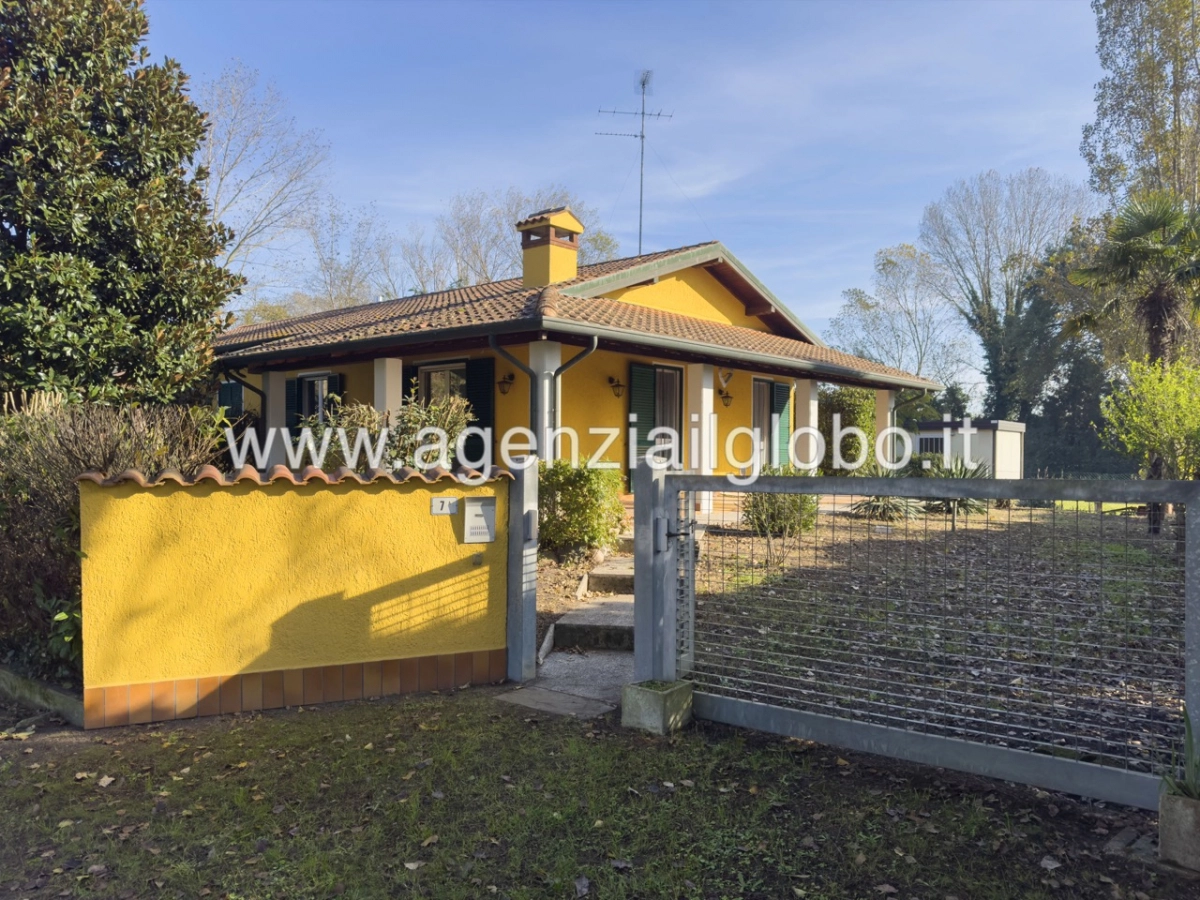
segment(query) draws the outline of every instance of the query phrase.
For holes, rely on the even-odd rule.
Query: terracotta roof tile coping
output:
[[[90,470],[78,476],[76,482],[89,481],[103,487],[110,487],[132,482],[143,488],[152,488],[171,483],[182,486],[192,486],[209,481],[221,486],[230,486],[247,481],[259,487],[280,481],[296,486],[311,484],[335,485],[345,483],[364,485],[381,481],[399,485],[414,481],[434,484],[446,480],[466,484],[468,479],[476,480],[481,472],[464,467],[458,467],[452,471],[441,467],[421,471],[407,466],[393,471],[374,467],[360,473],[343,466],[330,473],[311,465],[296,473],[282,465],[275,465],[263,476],[254,467],[247,464],[236,472],[224,473],[212,465],[204,465],[190,478],[175,469],[165,469],[150,478],[140,471],[132,469],[110,476],[101,471]],[[486,482],[493,482],[505,478],[513,479],[512,473],[493,465],[487,474]]]

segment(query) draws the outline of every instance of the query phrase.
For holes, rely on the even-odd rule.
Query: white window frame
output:
[[[449,371],[459,371],[462,375],[464,394],[460,396],[465,396],[466,382],[466,360],[459,360],[454,362],[434,363],[417,366],[418,390],[418,402],[429,403],[428,375],[436,372]]]

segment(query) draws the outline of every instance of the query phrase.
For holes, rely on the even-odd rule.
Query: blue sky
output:
[[[637,71],[655,70],[653,107],[675,114],[672,120],[647,126],[646,251],[719,238],[807,322],[823,331],[847,287],[869,287],[874,250],[915,238],[922,210],[955,180],[991,168],[1006,172],[1036,165],[1083,181],[1087,171],[1078,153],[1081,126],[1093,116],[1093,85],[1099,78],[1092,10],[1081,0],[904,3],[464,2],[224,2],[220,0],[147,0],[153,56],[171,55],[195,78],[212,77],[234,57],[256,69],[288,98],[301,128],[320,128],[332,146],[332,192],[349,205],[371,204],[400,230],[413,221],[431,222],[450,196],[464,190],[563,184],[593,205],[628,255],[637,251],[637,141],[593,135],[631,125],[596,115],[599,107],[635,108]]]

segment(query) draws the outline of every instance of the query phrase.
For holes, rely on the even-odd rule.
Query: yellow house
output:
[[[414,388],[422,399],[458,393],[470,400],[477,426],[492,428],[492,447],[477,439],[465,449],[468,465],[489,449],[498,461],[503,435],[515,427],[528,428],[542,457],[601,458],[626,470],[657,439],[654,428],[673,428],[682,438],[680,467],[702,473],[726,474],[789,460],[788,436],[796,429],[817,427],[817,383],[827,382],[875,389],[877,427],[891,426],[894,392],[904,388],[939,389],[935,382],[829,348],[718,241],[584,266],[578,265],[578,243],[584,227],[567,207],[540,211],[516,224],[524,254],[521,277],[231,329],[217,341],[218,362],[227,380],[221,391],[222,405],[259,410],[267,427],[294,426],[300,416],[319,414],[328,393],[394,411]],[[793,456],[809,461],[815,445],[803,435],[791,447]]]

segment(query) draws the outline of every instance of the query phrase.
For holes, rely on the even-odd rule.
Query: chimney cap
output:
[[[536,212],[517,222],[515,226],[519,232],[546,225],[550,225],[560,230],[580,235],[584,230],[584,226],[572,212],[568,206],[561,206]]]

